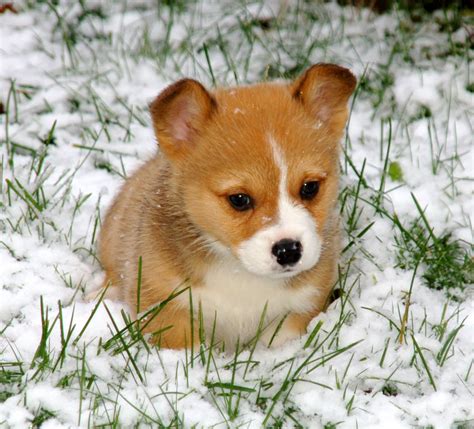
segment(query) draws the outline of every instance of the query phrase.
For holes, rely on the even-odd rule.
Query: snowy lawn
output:
[[[474,346],[472,230],[473,200],[473,71],[469,61],[472,54],[472,14],[456,10],[414,14],[412,21],[403,10],[379,17],[368,11],[313,2],[175,1],[15,1],[17,15],[7,10],[0,19],[0,427],[149,427],[474,428]],[[231,354],[203,347],[200,353],[159,350],[148,345],[129,322],[122,306],[116,302],[84,303],[84,294],[99,287],[103,277],[95,251],[101,219],[124,178],[157,150],[146,106],[166,85],[185,75],[200,79],[205,85],[247,83],[284,76],[290,79],[315,62],[334,62],[352,68],[359,80],[341,159],[343,184],[340,195],[345,245],[340,265],[339,298],[311,323],[308,335],[277,350],[251,347]]]

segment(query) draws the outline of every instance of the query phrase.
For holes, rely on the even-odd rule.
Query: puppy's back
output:
[[[110,287],[116,289],[113,293],[120,299],[127,300],[127,296],[136,285],[139,257],[141,256],[144,236],[143,231],[143,225],[146,218],[150,213],[150,196],[154,197],[156,190],[154,184],[163,167],[163,163],[158,155],[150,160],[130,177],[124,184],[107,213],[103,222],[99,245],[99,256],[106,273],[106,284],[110,282]]]

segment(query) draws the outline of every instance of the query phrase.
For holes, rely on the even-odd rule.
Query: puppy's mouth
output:
[[[268,277],[271,277],[277,279],[286,278],[290,278],[295,276],[299,274],[303,271],[297,268],[298,267],[293,267],[291,268],[286,268],[279,271],[276,271],[269,274]]]
[[[254,262],[249,263],[248,259],[244,259],[238,258],[241,265],[249,272],[258,276],[263,277],[277,279],[289,279],[313,268],[317,263],[319,259],[319,255],[309,260],[308,258],[303,258],[297,263],[293,264],[290,266],[283,266],[278,263],[275,257],[267,258],[267,264],[261,265]]]

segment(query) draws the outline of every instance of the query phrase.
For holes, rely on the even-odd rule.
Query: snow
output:
[[[0,394],[9,393],[0,404],[0,427],[28,428],[43,409],[55,415],[42,423],[44,428],[89,427],[116,420],[122,428],[138,423],[171,425],[177,415],[183,427],[262,427],[274,397],[287,377],[310,355],[313,347],[303,348],[308,336],[277,349],[241,352],[239,363],[250,359],[259,363],[232,371],[233,355],[216,352],[209,368],[197,358],[191,367],[189,352],[131,347],[136,369],[117,343],[108,348],[103,345],[112,337],[124,324],[121,303],[106,301],[106,306],[83,302],[83,297],[100,286],[104,274],[93,256],[96,215],[103,215],[124,178],[156,151],[146,105],[168,84],[186,74],[212,85],[201,44],[207,43],[216,81],[234,85],[233,75],[214,41],[218,22],[222,35],[232,42],[228,48],[244,83],[260,80],[267,64],[293,65],[292,51],[316,39],[319,43],[310,55],[310,62],[331,61],[350,67],[360,78],[367,68],[370,84],[387,63],[395,39],[403,42],[396,13],[377,16],[368,11],[325,4],[313,8],[321,18],[312,29],[282,30],[277,42],[271,31],[253,30],[265,43],[247,47],[237,20],[278,14],[280,2],[251,2],[248,9],[233,2],[202,1],[175,16],[170,38],[172,56],[163,63],[158,54],[139,53],[148,27],[151,49],[160,50],[170,12],[162,5],[159,14],[153,2],[92,2],[103,9],[106,18],[75,19],[81,12],[78,2],[62,2],[57,11],[73,24],[79,38],[70,55],[54,15],[44,2],[30,8],[18,1],[19,14],[0,14],[0,100],[5,108],[13,78],[18,97],[10,99],[10,117],[0,114]],[[293,416],[303,427],[320,428],[340,422],[338,428],[405,428],[429,426],[452,429],[458,421],[474,426],[474,338],[474,294],[470,285],[462,302],[447,299],[443,291],[429,290],[418,273],[413,284],[406,339],[401,345],[391,319],[399,325],[413,273],[395,267],[394,224],[364,203],[356,234],[372,221],[374,226],[342,257],[345,263],[351,260],[345,296],[310,323],[310,331],[323,322],[318,342],[328,335],[329,342],[314,355],[314,371],[298,373],[299,381],[274,404],[273,415],[282,417],[295,408]],[[400,183],[387,178],[385,206],[406,224],[420,217],[411,194],[415,196],[437,234],[450,230],[456,238],[472,243],[473,190],[473,96],[466,88],[470,78],[465,56],[437,56],[451,47],[446,34],[438,32],[434,22],[426,22],[415,29],[409,53],[415,58],[413,65],[396,56],[390,70],[395,82],[386,89],[379,109],[373,109],[373,94],[361,94],[356,100],[348,129],[350,158],[359,172],[366,159],[365,178],[370,186],[378,190],[387,145],[388,121],[384,121],[384,146],[380,154],[381,119],[391,116],[393,135],[390,160],[399,162],[405,179]],[[42,142],[56,120],[55,145],[48,146],[44,174],[36,178],[28,151],[19,149],[10,167],[6,139],[41,153],[47,149]],[[6,179],[20,182],[31,194],[42,185],[48,204],[35,218],[23,199],[7,188]],[[241,396],[238,415],[229,423],[225,389],[208,385],[230,382],[256,391]],[[449,333],[462,324],[443,367],[435,361]],[[46,311],[51,332],[46,345],[49,363],[38,353]],[[17,362],[22,362],[20,381],[1,384],[2,376]],[[344,186],[357,186],[357,175],[342,159]],[[436,385],[435,391],[410,337],[412,333],[420,347]],[[352,348],[322,364],[320,357],[357,342]],[[60,355],[68,329],[74,330],[63,361]],[[468,39],[462,26],[451,40],[461,43]],[[417,118],[421,105],[430,108],[431,118]],[[441,322],[446,321],[446,333],[441,342],[436,334]],[[396,385],[396,393],[382,393],[388,382]],[[244,72],[247,55],[251,55],[248,72]],[[370,200],[370,191],[362,189],[362,196]],[[395,114],[390,113],[390,102],[395,103]],[[286,43],[287,51],[278,48],[278,43]],[[442,160],[434,173],[433,161]]]

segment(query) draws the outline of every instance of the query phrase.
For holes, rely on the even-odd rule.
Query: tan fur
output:
[[[287,280],[284,287],[297,289],[308,284],[317,289],[311,312],[290,314],[285,321],[285,328],[297,335],[303,334],[310,320],[322,310],[336,279],[339,250],[339,233],[337,209],[339,140],[343,132],[347,116],[347,101],[355,86],[355,79],[349,71],[338,66],[322,64],[311,67],[301,78],[290,84],[266,83],[237,88],[219,88],[210,94],[200,83],[188,79],[180,81],[163,91],[151,105],[153,124],[162,152],[149,161],[127,180],[108,212],[103,225],[100,240],[100,257],[112,295],[128,303],[136,314],[156,305],[177,291],[189,286],[191,291],[204,287],[203,280],[211,264],[217,263],[222,256],[215,249],[214,242],[233,253],[236,247],[275,219],[277,207],[279,174],[267,141],[269,132],[280,145],[288,165],[288,194],[311,212],[323,241],[323,251],[319,260],[313,268]],[[192,340],[188,292],[184,292],[179,299],[171,300],[159,314],[145,328],[145,332],[156,333],[155,341],[168,348],[181,348],[198,342],[196,322]],[[250,193],[255,201],[255,209],[239,213],[230,206],[226,196],[239,192]],[[300,201],[299,190],[303,181],[320,180],[320,191],[313,201]],[[142,259],[140,308],[137,308],[138,260]]]

